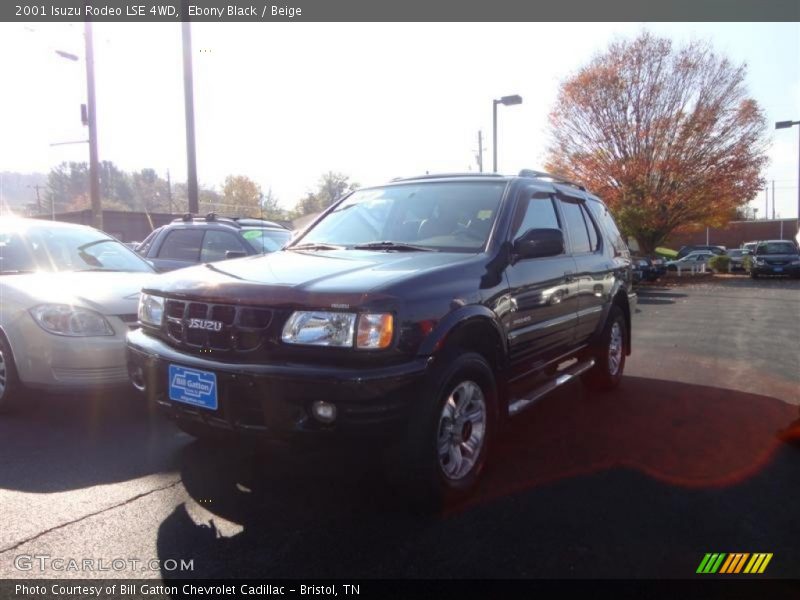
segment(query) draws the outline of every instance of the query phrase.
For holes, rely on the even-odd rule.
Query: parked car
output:
[[[632,263],[634,282],[647,281],[653,282],[657,280],[665,274],[667,269],[663,259],[647,257],[632,257]]]
[[[129,329],[136,326],[136,313],[140,288],[154,276],[154,270],[148,263],[117,240],[91,227],[30,219],[0,218],[0,363],[0,410],[21,403],[23,388],[63,391],[77,391],[101,385],[127,385],[128,379],[125,356],[125,337]]]
[[[491,441],[502,435],[504,423],[559,386],[579,376],[592,388],[607,390],[619,384],[630,349],[631,314],[635,305],[629,251],[604,203],[582,187],[532,170],[515,175],[428,175],[355,191],[328,208],[318,221],[284,249],[266,256],[192,268],[164,276],[145,289],[138,312],[142,329],[130,333],[128,343],[132,383],[185,431],[202,438],[223,430],[235,435],[339,437],[358,434],[370,436],[375,447],[387,444],[399,450],[398,468],[425,498],[439,500],[471,490],[484,468]]]
[[[750,271],[751,277],[755,279],[764,275],[784,275],[800,277],[800,252],[797,247],[792,241],[784,240],[769,240],[758,242],[754,253]]]
[[[742,249],[745,250],[749,251],[751,254],[755,252],[756,247],[758,243],[758,241],[753,241],[742,244]]]
[[[203,218],[187,215],[153,231],[136,249],[139,254],[152,262],[158,271],[168,271],[198,264],[272,252],[279,249],[291,239],[291,231],[277,223],[256,219],[219,217],[212,213]]]
[[[744,249],[731,249],[726,251],[726,255],[730,258],[731,266],[731,270],[744,270],[744,258],[750,255],[750,250]]]
[[[725,254],[726,250],[725,246],[707,245],[688,245],[680,248],[676,258],[680,259],[693,252],[702,251],[706,251],[718,255]]]
[[[703,251],[695,251],[688,254],[682,258],[666,262],[666,268],[671,271],[675,271],[679,268],[682,270],[690,270],[694,267],[696,270],[700,268],[704,265],[707,267],[709,259],[717,254],[710,251],[701,250]]]

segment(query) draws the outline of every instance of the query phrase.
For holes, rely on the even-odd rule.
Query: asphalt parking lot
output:
[[[333,577],[690,577],[706,552],[774,552],[766,576],[800,578],[800,525],[796,504],[800,493],[800,282],[739,279],[643,289],[633,326],[634,348],[621,389],[605,396],[588,395],[579,384],[570,384],[519,417],[497,449],[494,463],[473,501],[434,518],[410,514],[399,495],[381,483],[381,462],[357,462],[346,452],[226,449],[200,444],[149,412],[133,394],[116,393],[89,398],[45,397],[22,414],[0,420],[0,497],[4,527],[0,528],[0,577],[29,577]],[[17,569],[20,555],[77,558],[193,559],[193,572],[172,572],[162,569],[93,573]]]

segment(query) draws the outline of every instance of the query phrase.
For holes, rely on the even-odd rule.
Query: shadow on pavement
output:
[[[186,443],[186,437],[176,435],[173,426],[149,412],[145,402],[131,388],[99,391],[89,396],[55,395],[30,393],[31,399],[16,413],[0,417],[0,488],[27,492],[46,493],[80,489],[93,486],[124,481],[175,468],[176,449]]]
[[[796,518],[796,499],[800,493],[800,450],[787,432],[797,427],[798,409],[772,398],[723,389],[627,376],[620,390],[607,395],[588,395],[580,385],[570,385],[544,400],[514,422],[496,450],[494,463],[472,501],[438,516],[420,517],[409,513],[402,496],[384,484],[381,462],[339,452],[314,452],[226,450],[195,443],[185,447],[181,459],[182,480],[189,494],[213,515],[209,525],[197,525],[183,504],[160,525],[157,545],[159,558],[195,559],[194,577],[559,577],[692,576],[705,551],[774,552],[770,575],[800,576],[800,523]],[[214,516],[242,525],[242,531],[231,537],[221,537],[213,523]]]

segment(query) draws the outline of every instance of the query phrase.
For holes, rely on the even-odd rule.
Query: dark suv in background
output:
[[[136,252],[150,261],[158,271],[168,271],[198,264],[272,252],[279,249],[291,239],[291,231],[279,224],[270,221],[248,218],[226,218],[211,213],[205,217],[195,217],[189,214],[155,230],[142,242],[136,248]]]
[[[800,277],[800,253],[794,242],[786,240],[766,240],[757,242],[750,265],[750,274],[753,279],[767,275],[779,275]]]
[[[198,267],[163,277],[142,292],[139,315],[141,328],[128,336],[129,368],[133,384],[186,431],[202,438],[223,431],[238,435],[335,437],[367,435],[372,447],[387,444],[416,497],[437,502],[465,492],[475,484],[505,423],[554,389],[579,376],[590,387],[606,391],[618,385],[631,347],[631,318],[635,304],[629,251],[604,203],[581,186],[545,173],[525,170],[518,175],[428,175],[355,191],[329,207],[319,220],[280,252]]]

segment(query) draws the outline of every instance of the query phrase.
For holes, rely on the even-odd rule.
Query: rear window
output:
[[[761,255],[797,254],[798,253],[797,246],[796,248],[792,242],[765,242],[763,243],[759,243],[756,250],[756,254]]]

